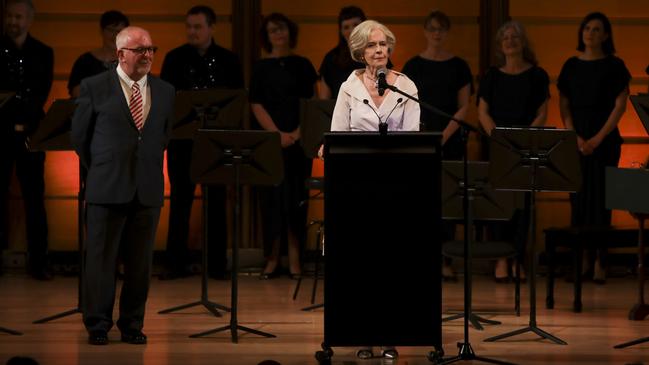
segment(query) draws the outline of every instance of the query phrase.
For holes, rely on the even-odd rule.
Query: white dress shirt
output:
[[[148,82],[147,75],[146,75],[137,81],[141,90],[143,107],[143,116],[144,124],[146,124],[146,120],[150,110],[151,104],[151,92]],[[135,82],[123,71],[120,64],[116,68],[119,78],[120,82],[127,104],[130,109],[130,100],[132,93],[132,87]]]
[[[386,95],[380,107],[376,107],[373,100],[359,76],[364,70],[360,69],[352,72],[346,81],[341,85],[332,118],[331,131],[379,131],[379,117],[382,122],[387,122],[389,131],[418,131],[420,123],[420,109],[419,104],[395,92],[386,90]],[[391,70],[397,77],[393,85],[402,91],[418,99],[418,91],[415,84],[404,74]]]

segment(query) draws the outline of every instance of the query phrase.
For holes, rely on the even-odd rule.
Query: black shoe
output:
[[[395,359],[398,357],[398,353],[396,349],[393,347],[384,347],[386,348],[382,349],[381,356],[387,359]]]
[[[142,331],[136,330],[131,330],[127,332],[122,332],[121,337],[121,341],[125,343],[134,344],[146,344],[147,342],[147,337]]]
[[[277,266],[275,270],[272,272],[262,272],[259,277],[259,280],[268,280],[276,278],[280,276],[281,274],[281,270],[279,266]]]
[[[102,330],[97,330],[89,332],[88,341],[88,343],[92,345],[107,345],[109,342],[107,334],[107,332]]]
[[[356,354],[357,358],[362,359],[369,359],[373,357],[372,347],[368,347],[366,348],[362,348],[357,350]]]
[[[44,268],[39,268],[35,269],[30,269],[29,273],[31,277],[37,280],[44,281],[49,281],[53,279],[53,275],[52,274],[48,269]]]

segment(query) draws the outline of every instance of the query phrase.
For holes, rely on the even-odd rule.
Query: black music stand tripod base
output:
[[[438,360],[435,364],[442,365],[451,364],[460,361],[476,361],[494,364],[505,365],[515,365],[512,363],[498,360],[475,355],[470,343],[458,343],[459,353],[458,355],[450,358]],[[430,357],[429,355],[429,360],[433,361]]]
[[[229,330],[231,333],[231,339],[233,343],[238,343],[238,331],[242,331],[268,338],[276,338],[276,336],[272,334],[257,330],[247,327],[239,325],[235,322],[231,321],[230,325],[225,326],[203,332],[197,334],[193,334],[188,337],[193,338],[198,338],[207,336],[215,333],[227,331]]]
[[[324,303],[318,303],[320,304],[316,304],[302,308],[301,311],[309,311],[317,309],[322,308],[324,307]]]
[[[494,342],[503,339],[511,337],[528,332],[532,332],[536,334],[541,338],[548,339],[558,344],[567,345],[566,342],[539,328],[534,324],[530,324],[528,327],[522,328],[511,332],[488,338],[483,341],[488,342]]]
[[[10,329],[2,327],[0,327],[0,332],[9,334],[18,336],[23,335],[23,333]]]
[[[82,310],[79,308],[75,308],[70,310],[62,312],[58,314],[47,317],[33,321],[32,323],[35,324],[41,324],[55,320],[61,318],[79,313],[80,314],[82,314]]]
[[[222,310],[229,313],[231,309],[223,305],[210,301],[208,297],[208,262],[207,257],[208,243],[207,245],[208,237],[208,202],[209,188],[203,187],[203,232],[204,234],[202,242],[202,265],[201,288],[201,299],[194,302],[170,308],[159,311],[158,314],[165,314],[178,311],[197,306],[202,306],[217,317],[222,317],[221,313],[217,310]]]
[[[192,180],[208,185],[233,185],[235,189],[235,200],[233,210],[234,223],[232,253],[230,324],[225,326],[188,336],[192,338],[204,337],[211,334],[230,330],[231,334],[231,341],[237,344],[239,337],[239,330],[264,337],[275,338],[275,335],[238,325],[238,293],[239,249],[241,242],[242,231],[241,222],[241,188],[242,184],[255,185],[276,185],[280,183],[284,176],[279,133],[274,132],[260,131],[234,131],[207,129],[199,129],[196,135],[192,152],[191,175]]]
[[[649,337],[646,337],[642,338],[630,341],[625,343],[619,344],[614,346],[615,349],[620,349],[632,346],[639,344],[646,343],[644,342],[649,342]]]
[[[226,312],[230,311],[230,309],[224,306],[217,303],[212,302],[207,299],[202,299],[198,301],[174,307],[159,311],[158,314],[165,314],[174,312],[201,305],[215,316],[218,317],[222,317],[221,313],[217,310],[222,310]]]
[[[481,323],[484,323],[490,325],[499,325],[503,323],[499,321],[490,320],[473,313],[469,313],[469,321],[473,327],[477,330],[485,330]],[[463,318],[465,313],[458,313],[449,316],[442,319],[442,322],[446,322],[454,320]]]

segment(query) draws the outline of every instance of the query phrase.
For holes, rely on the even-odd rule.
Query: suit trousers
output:
[[[170,182],[170,202],[169,225],[166,253],[167,259],[167,267],[171,270],[180,271],[190,262],[188,245],[189,225],[196,184],[190,179],[193,140],[173,140],[169,143],[167,154],[168,173]],[[226,201],[226,188],[222,186],[210,186],[208,196],[208,269],[210,274],[221,275],[225,272],[226,266],[227,234]]]
[[[44,203],[44,192],[45,188],[44,177],[44,170],[45,152],[30,152],[25,145],[25,136],[21,133],[16,133],[2,139],[0,149],[0,250],[8,243],[8,223],[7,209],[9,188],[14,168],[20,185],[26,218],[26,232],[29,257],[29,266],[31,270],[43,269],[47,263],[47,254],[48,244],[47,240],[48,232],[46,213]]]
[[[121,331],[142,330],[151,272],[154,241],[160,214],[160,207],[142,206],[136,198],[129,204],[87,204],[87,226],[86,261],[84,277],[83,320],[88,331],[102,330],[109,331],[113,324],[112,317],[116,288],[116,261],[119,253],[124,265],[124,278],[120,297],[118,327]]]

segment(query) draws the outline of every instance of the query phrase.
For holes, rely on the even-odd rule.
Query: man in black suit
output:
[[[232,52],[216,44],[212,36],[217,16],[210,7],[200,5],[192,7],[188,12],[186,19],[187,43],[169,52],[164,59],[160,76],[164,80],[170,83],[178,90],[221,89],[239,89],[244,87],[242,70],[237,56]],[[170,202],[169,225],[166,254],[167,254],[166,270],[160,277],[163,281],[189,275],[188,265],[190,261],[188,246],[189,223],[196,185],[190,178],[190,170],[193,140],[175,140],[170,142],[167,154],[167,164],[170,183]],[[208,227],[208,273],[211,278],[220,279],[226,276],[227,227],[226,222],[226,188],[221,186],[209,186],[208,214],[209,218]]]
[[[174,88],[166,82],[148,75],[156,50],[147,31],[137,27],[127,27],[118,34],[116,41],[119,63],[117,68],[83,80],[72,122],[71,138],[81,162],[88,170],[86,182],[87,230],[86,266],[84,271],[85,293],[83,304],[83,321],[89,333],[89,343],[99,345],[108,344],[107,334],[113,324],[112,313],[115,295],[115,268],[119,250],[124,264],[124,280],[121,293],[117,326],[121,332],[122,343],[145,344],[147,339],[142,330],[151,269],[154,240],[163,199],[163,154],[168,141],[172,123]]]
[[[44,200],[44,170],[45,152],[40,151],[36,152],[29,151],[25,143],[29,135],[35,131],[44,115],[43,109],[52,85],[54,56],[52,48],[33,38],[29,33],[34,17],[34,8],[31,0],[11,0],[6,2],[5,15],[5,33],[0,39],[0,90],[16,93],[0,110],[0,255],[8,239],[7,214],[7,200],[11,178],[14,168],[19,182],[24,203],[26,218],[28,257],[28,271],[31,276],[40,280],[50,280],[51,276],[47,266],[48,230]]]

